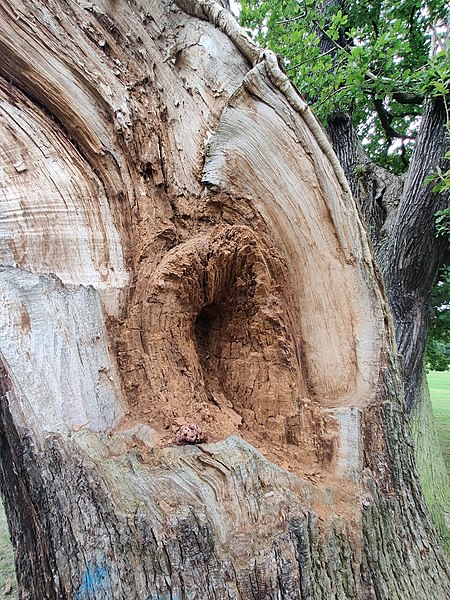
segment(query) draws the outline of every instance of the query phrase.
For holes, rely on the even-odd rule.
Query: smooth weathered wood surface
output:
[[[345,177],[321,127],[279,68],[275,56],[252,45],[224,7],[211,0],[179,2],[23,2],[11,0],[0,5],[0,125],[1,133],[0,292],[4,307],[0,332],[2,488],[15,547],[22,598],[231,599],[426,599],[446,600],[449,590],[448,572],[418,489],[408,433],[403,416],[402,382],[384,293]],[[197,447],[176,447],[171,443],[178,425],[198,421],[210,442]]]

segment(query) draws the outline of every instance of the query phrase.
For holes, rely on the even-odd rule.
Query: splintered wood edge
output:
[[[269,49],[262,49],[252,41],[230,12],[214,0],[176,0],[177,4],[189,14],[209,21],[231,39],[239,50],[254,67],[259,62],[264,62],[267,73],[271,82],[285,97],[288,102],[295,111],[301,114],[318,144],[330,162],[344,193],[352,197],[351,190],[343,170],[328,138],[323,128],[310,108],[300,95],[279,65],[277,55]]]

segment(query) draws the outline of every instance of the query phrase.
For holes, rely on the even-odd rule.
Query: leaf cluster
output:
[[[258,0],[241,0],[240,21],[260,43],[269,47],[283,57],[284,68],[325,125],[329,116],[336,112],[346,111],[350,113],[369,154],[374,161],[398,173],[406,169],[417,132],[425,96],[447,95],[450,88],[450,58],[445,48],[439,49],[439,31],[446,18],[447,4],[445,0],[423,1],[419,0]]]
[[[428,370],[446,371],[450,369],[450,306],[449,302],[450,294],[450,267],[445,267],[441,272],[439,280],[432,293],[432,311],[426,349],[426,366]]]

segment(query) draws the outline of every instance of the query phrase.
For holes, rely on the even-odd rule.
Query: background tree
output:
[[[403,0],[383,0],[372,2],[344,1],[314,2],[242,0],[240,18],[263,45],[268,45],[283,57],[285,69],[326,126],[334,148],[348,179],[368,229],[383,276],[395,323],[398,348],[403,358],[406,402],[415,435],[417,451],[429,504],[450,551],[449,523],[450,485],[432,423],[429,395],[423,378],[427,335],[431,321],[428,364],[444,369],[449,361],[445,355],[448,314],[448,237],[444,231],[449,218],[449,153],[449,118],[448,101],[450,74],[448,2],[429,2]],[[437,214],[441,228],[437,232]]]
[[[450,306],[449,302],[450,294],[450,276],[449,267],[444,267],[440,278],[433,290],[431,298],[432,308],[432,313],[429,334],[427,341],[426,358],[426,365],[429,370],[444,371],[450,369]]]
[[[225,8],[212,0],[86,3],[75,0],[8,0],[0,3],[0,151],[1,213],[0,414],[1,486],[13,539],[22,599],[274,600],[369,600],[447,600],[449,573],[418,484],[404,407],[401,370],[394,346],[392,322],[372,253],[344,173],[320,125],[279,67],[275,54],[251,43]],[[178,447],[172,442],[180,424],[196,420],[211,443]]]

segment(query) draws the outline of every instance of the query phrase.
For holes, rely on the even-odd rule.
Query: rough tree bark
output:
[[[401,375],[393,341],[393,328],[371,251],[344,174],[319,124],[278,67],[276,57],[253,46],[224,8],[212,0],[144,1],[7,0],[0,5],[1,272],[0,394],[1,487],[12,534],[22,599],[310,599],[445,600],[449,593],[449,574],[419,490],[405,414]],[[210,439],[207,445],[175,447],[171,440],[178,425],[197,421]]]
[[[378,264],[383,275],[386,292],[394,318],[397,346],[403,360],[404,384],[407,412],[414,434],[416,456],[429,507],[444,544],[450,553],[450,481],[434,428],[431,404],[424,371],[424,360],[430,313],[430,296],[449,246],[445,237],[436,237],[435,213],[448,205],[448,194],[433,192],[433,185],[425,180],[439,168],[445,171],[450,167],[444,157],[448,144],[446,129],[447,116],[442,98],[428,102],[421,124],[420,132],[407,173],[401,178],[374,164],[367,156],[357,137],[349,114],[336,114],[331,118],[329,130],[333,145],[356,199],[369,232]]]
[[[358,141],[349,114],[335,115],[330,119],[330,133],[334,148],[348,178],[353,192],[358,200],[364,220],[367,224],[376,253],[377,262],[383,274],[386,289],[396,328],[398,349],[403,358],[405,379],[405,391],[408,415],[413,414],[421,400],[422,392],[425,347],[429,322],[429,298],[448,247],[445,237],[436,237],[435,212],[448,207],[448,194],[433,192],[433,184],[425,181],[439,168],[445,171],[449,166],[444,157],[448,144],[446,125],[447,117],[444,102],[439,98],[428,102],[421,124],[420,132],[407,173],[401,178],[372,163],[362,149]]]

